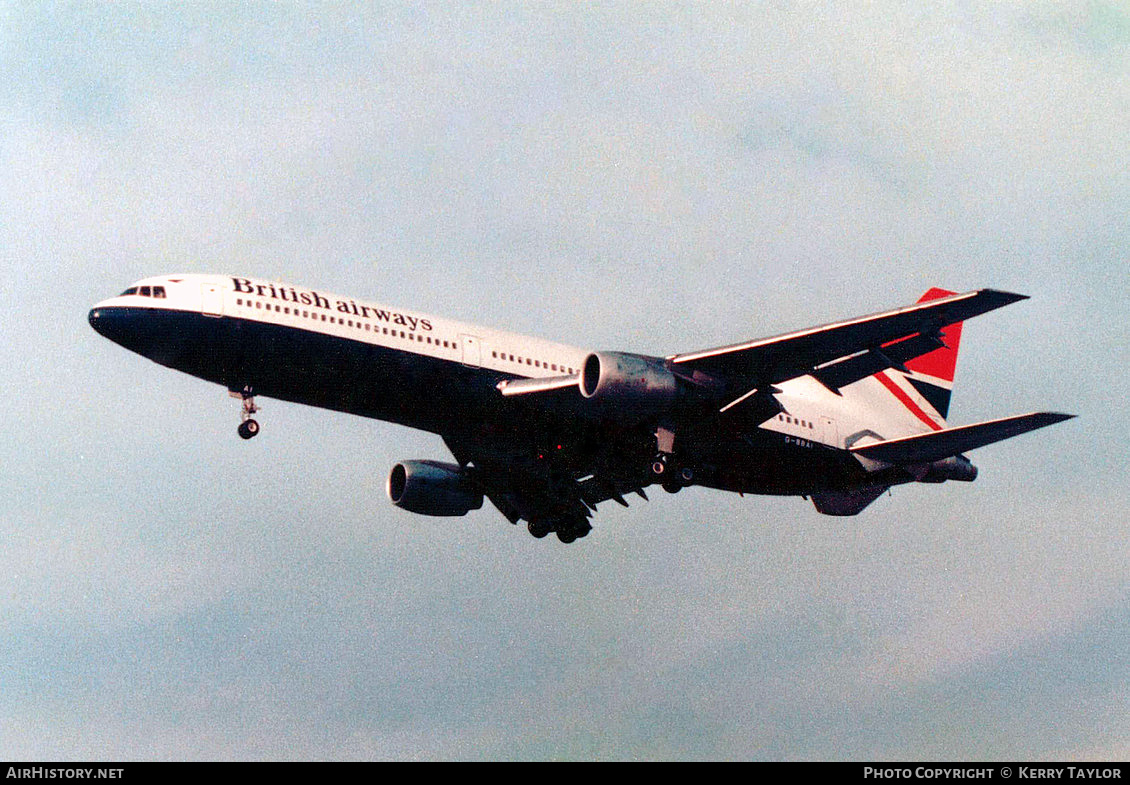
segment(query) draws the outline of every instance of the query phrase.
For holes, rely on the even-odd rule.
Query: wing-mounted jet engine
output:
[[[478,489],[466,470],[456,465],[435,461],[410,460],[399,463],[391,470],[387,484],[388,495],[393,504],[414,513],[439,517],[462,516],[473,510],[481,509],[483,502],[483,493]]]

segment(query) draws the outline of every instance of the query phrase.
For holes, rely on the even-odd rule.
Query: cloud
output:
[[[318,8],[44,7],[8,11],[0,62],[11,77],[0,90],[0,269],[10,330],[0,352],[8,438],[2,445],[4,675],[0,747],[24,758],[605,758],[1118,757],[1126,734],[1124,584],[1125,447],[1111,418],[1127,343],[1124,270],[1128,93],[1125,14],[1110,4],[880,4],[859,10],[804,4],[686,9],[619,7]],[[740,498],[694,489],[626,509],[602,505],[593,536],[571,548],[530,538],[489,509],[454,521],[421,520],[386,505],[383,472],[400,458],[444,456],[439,439],[380,423],[268,400],[256,443],[236,440],[237,405],[221,389],[160,368],[105,342],[84,324],[89,305],[144,275],[175,271],[229,271],[285,279],[583,345],[665,353],[766,335],[910,302],[929,285],[1016,288],[1034,299],[967,325],[953,413],[962,422],[1048,406],[1083,412],[1080,420],[977,452],[982,475],[973,487],[901,487],[854,520],[823,519],[803,499]]]

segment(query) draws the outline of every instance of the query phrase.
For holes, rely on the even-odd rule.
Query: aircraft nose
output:
[[[93,329],[104,337],[117,341],[122,329],[121,321],[115,308],[105,308],[101,302],[92,307],[88,314],[88,322]]]
[[[88,321],[91,327],[103,337],[128,349],[150,356],[147,352],[152,349],[151,330],[145,329],[144,323],[140,322],[138,314],[130,312],[130,308],[124,308],[115,304],[97,303],[88,313]]]

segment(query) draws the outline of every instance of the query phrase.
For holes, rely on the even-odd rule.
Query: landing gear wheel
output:
[[[689,466],[679,466],[676,471],[675,467],[669,467],[669,471],[661,478],[661,487],[668,493],[676,493],[683,488],[693,483],[695,474],[693,469]]]
[[[582,519],[564,521],[558,524],[557,531],[557,535],[561,542],[568,544],[573,542],[577,539],[585,537],[590,532],[592,527],[588,522],[589,521]]]
[[[529,521],[527,527],[530,534],[536,538],[541,539],[550,534],[551,528],[547,523],[540,521]]]
[[[240,424],[237,429],[240,437],[246,440],[252,438],[258,434],[260,430],[260,427],[257,421],[253,419],[247,419]]]

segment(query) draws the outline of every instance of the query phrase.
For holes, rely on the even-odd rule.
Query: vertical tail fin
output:
[[[963,323],[959,322],[942,328],[941,335],[945,346],[907,361],[904,366],[911,372],[890,371],[900,375],[916,390],[944,421],[948,414]],[[923,302],[949,296],[955,293],[939,288],[931,288],[917,302]]]

